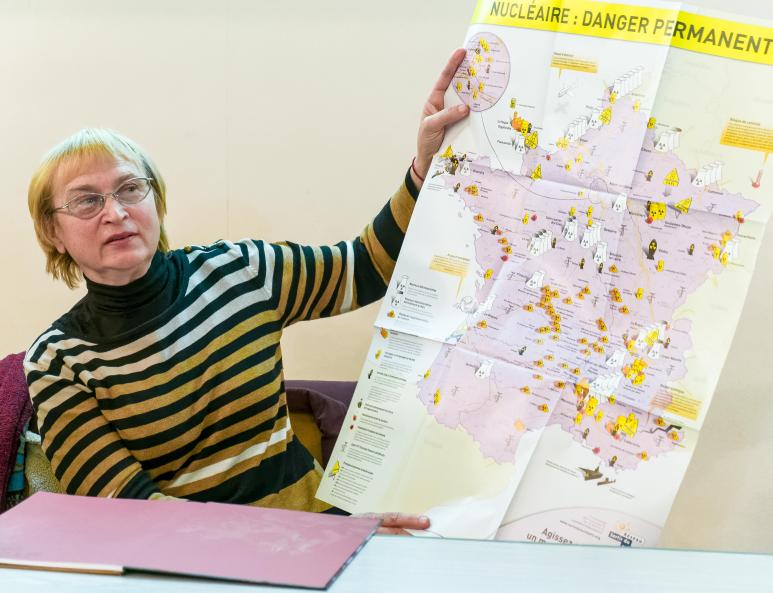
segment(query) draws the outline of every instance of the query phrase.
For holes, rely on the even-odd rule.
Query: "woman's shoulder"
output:
[[[268,243],[260,240],[246,239],[235,241],[221,239],[210,244],[204,245],[189,245],[170,251],[169,257],[181,257],[192,263],[197,262],[201,265],[206,262],[216,265],[239,258],[248,257],[257,251],[265,249]]]
[[[273,268],[278,252],[282,249],[281,245],[271,243],[262,240],[245,238],[237,241],[225,240],[220,240],[208,245],[188,245],[170,252],[170,257],[181,258],[189,269],[191,279],[195,281],[197,276],[206,275],[215,268],[226,268],[230,271],[241,269],[254,276],[261,275],[268,269]]]
[[[24,359],[24,367],[27,374],[32,371],[50,368],[51,360],[61,359],[65,356],[74,355],[92,347],[93,344],[66,331],[66,321],[72,313],[72,309],[55,321],[42,333],[37,337],[26,351]]]

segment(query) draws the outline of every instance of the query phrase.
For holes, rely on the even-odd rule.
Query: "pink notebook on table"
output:
[[[18,568],[33,568],[111,574],[121,574],[128,571],[152,572],[223,579],[265,584],[326,589],[378,527],[378,520],[280,510],[230,504],[95,498],[46,493],[38,493],[0,516],[0,565]]]

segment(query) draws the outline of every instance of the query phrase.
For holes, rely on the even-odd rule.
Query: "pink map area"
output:
[[[459,347],[445,346],[433,365],[430,374],[420,384],[419,398],[439,423],[451,427],[463,427],[477,442],[483,455],[501,463],[513,463],[520,439],[527,430],[535,430],[545,426],[559,397],[566,387],[557,386],[555,381],[521,367],[498,360],[488,359]]]
[[[674,317],[677,310],[702,283],[723,272],[729,261],[720,255],[731,246],[743,220],[758,204],[713,184],[699,188],[690,183],[697,170],[687,168],[675,153],[654,151],[656,129],[647,129],[647,120],[627,97],[610,104],[611,122],[589,132],[566,148],[549,154],[539,148],[528,150],[520,176],[491,168],[487,158],[474,159],[459,153],[438,163],[445,186],[463,200],[465,214],[476,221],[475,251],[481,274],[473,303],[464,303],[469,325],[455,346],[445,346],[421,386],[419,398],[438,422],[452,428],[463,427],[480,445],[483,454],[497,461],[512,460],[521,432],[555,422],[598,455],[601,462],[624,470],[680,445],[684,435],[680,426],[672,426],[661,414],[695,414],[694,402],[667,385],[686,375],[684,360],[692,345],[690,320]],[[622,134],[630,134],[641,141],[636,157],[620,161]],[[483,359],[496,360],[488,380],[482,383],[475,373]],[[623,431],[616,420],[634,415],[636,430]],[[602,417],[585,413],[591,396]],[[574,396],[577,384],[590,387],[590,395]],[[576,239],[566,235],[567,222],[576,223]],[[551,413],[533,414],[539,405],[547,406]],[[658,213],[648,202],[665,205]],[[618,191],[628,195],[621,204]]]
[[[609,108],[611,115],[609,123],[597,128],[590,128],[577,142],[572,142],[564,149],[551,153],[549,160],[547,151],[539,147],[525,153],[521,174],[531,175],[534,169],[541,164],[542,178],[573,186],[585,187],[602,191],[627,193],[631,186],[636,162],[639,158],[648,118],[642,111],[633,108],[635,100],[629,95],[611,103],[607,91],[598,104],[601,109]]]
[[[625,404],[602,399],[595,404],[587,397],[582,400],[567,392],[558,402],[549,423],[557,423],[577,441],[593,451],[599,458],[599,464],[603,467],[614,468],[618,470],[635,469],[639,463],[644,462],[680,447],[685,438],[685,432],[681,426],[673,423],[658,415],[644,412]],[[624,427],[631,418],[636,418],[636,431],[625,432]]]

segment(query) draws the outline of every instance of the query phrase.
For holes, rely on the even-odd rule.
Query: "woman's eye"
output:
[[[90,207],[96,205],[99,201],[100,197],[95,195],[87,195],[83,196],[77,200],[75,205],[78,207]]]

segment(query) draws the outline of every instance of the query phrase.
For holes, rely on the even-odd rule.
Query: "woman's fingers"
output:
[[[457,48],[451,55],[447,63],[443,69],[432,90],[428,102],[438,111],[444,108],[444,95],[454,76],[459,66],[463,60],[467,51],[463,48]]]
[[[425,118],[424,124],[428,132],[432,134],[445,130],[446,127],[462,119],[467,115],[469,108],[466,104],[462,104],[447,108]]]
[[[419,530],[425,529],[429,527],[430,523],[429,518],[422,516],[400,513],[384,513],[382,516],[382,528],[416,529]]]
[[[391,512],[389,513],[366,513],[353,515],[353,517],[374,518],[379,519],[381,523],[377,533],[382,534],[405,535],[409,535],[408,530],[422,530],[426,529],[431,525],[428,517],[403,513]]]

